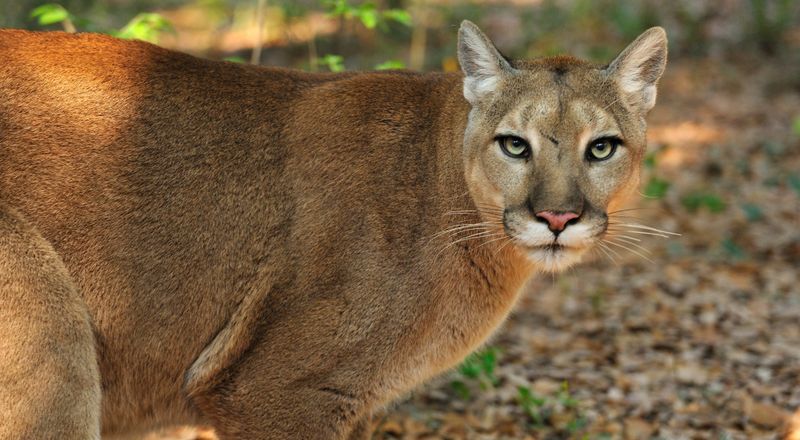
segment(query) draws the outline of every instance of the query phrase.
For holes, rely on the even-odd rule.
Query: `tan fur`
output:
[[[535,225],[532,209],[588,209],[581,221],[601,227],[606,206],[634,188],[644,147],[644,118],[651,95],[637,99],[636,81],[649,88],[660,75],[666,55],[663,34],[642,35],[646,44],[606,69],[567,57],[530,61],[505,61],[471,22],[463,24],[459,56],[467,74],[374,73],[318,74],[207,61],[144,44],[99,35],[0,31],[0,328],[0,438],[83,439],[158,426],[169,423],[212,424],[222,439],[364,438],[370,412],[454,364],[486,339],[506,317],[527,277],[538,267],[552,271],[576,261],[583,248],[550,265],[520,243],[517,229]],[[580,160],[586,138],[609,129],[618,130],[627,150],[613,166],[589,168]],[[501,123],[531,140],[537,150],[530,162],[513,162],[499,155],[493,139]]]

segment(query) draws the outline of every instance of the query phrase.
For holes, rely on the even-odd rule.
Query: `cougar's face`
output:
[[[465,96],[472,105],[465,137],[465,173],[475,203],[488,220],[499,219],[508,238],[542,270],[557,271],[578,262],[584,254],[598,244],[609,227],[609,216],[638,186],[641,163],[645,148],[645,115],[655,98],[655,89],[645,89],[657,79],[647,83],[641,78],[642,54],[628,76],[622,76],[616,61],[609,67],[595,66],[567,57],[513,63],[500,59],[495,63],[478,66],[477,72],[465,68]],[[494,64],[503,70],[494,77],[479,76]],[[469,61],[462,56],[462,66]]]

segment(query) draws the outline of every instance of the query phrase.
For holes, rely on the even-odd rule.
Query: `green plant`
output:
[[[792,12],[794,0],[750,0],[752,12],[753,26],[753,32],[755,39],[763,49],[769,52],[774,52],[779,46],[782,39],[787,30],[791,27],[793,16]]]
[[[174,29],[169,21],[161,15],[156,13],[139,13],[122,28],[119,31],[111,33],[117,37],[127,39],[136,39],[156,43],[160,35],[165,32],[174,32]]]
[[[657,154],[656,152],[647,153],[644,159],[643,164],[647,169],[651,170],[655,169],[656,163],[656,158]]]
[[[561,385],[560,389],[556,396],[557,402],[565,408],[576,408],[578,404],[577,399],[572,396],[569,390],[568,382],[564,381]]]
[[[406,67],[405,63],[399,60],[388,60],[375,66],[375,70],[382,70],[403,69]]]
[[[328,54],[316,60],[319,66],[323,66],[327,68],[332,72],[341,72],[345,70],[344,61],[343,57],[339,55],[332,54]]]
[[[63,29],[67,32],[73,33],[77,31],[74,24],[76,18],[71,14],[61,5],[53,3],[49,3],[37,7],[31,11],[29,17],[32,19],[36,19],[38,24],[42,26],[46,26],[52,24],[61,23]]]
[[[613,24],[614,29],[618,30],[624,39],[631,40],[635,38],[643,31],[649,27],[656,25],[658,21],[655,12],[650,8],[648,3],[643,2],[639,3],[634,3],[622,0],[611,1],[610,7],[601,9],[606,9],[605,13]]]
[[[653,175],[648,181],[644,189],[644,196],[648,198],[656,199],[660,199],[664,197],[670,187],[670,182],[659,178]]]
[[[714,213],[719,213],[725,211],[727,207],[726,203],[718,196],[710,193],[702,192],[694,192],[687,195],[682,198],[682,203],[689,211],[694,212],[698,211],[701,208],[705,208]]]
[[[669,181],[660,178],[652,174],[645,186],[643,194],[646,198],[658,199],[663,198],[666,194],[671,185]],[[643,160],[644,167],[652,173],[654,173],[656,169],[658,152],[653,152],[646,155],[644,161]]]
[[[800,174],[795,173],[791,173],[787,178],[787,182],[790,188],[792,188],[800,197]]]
[[[494,347],[488,347],[470,355],[459,367],[459,372],[464,376],[478,381],[482,388],[486,389],[496,385],[498,380],[494,373],[497,365],[497,357],[499,350]]]
[[[408,11],[401,9],[379,9],[374,2],[368,1],[357,4],[352,4],[347,0],[323,0],[324,4],[330,17],[346,20],[356,20],[369,30],[378,27],[384,30],[388,30],[388,22],[395,22],[407,26],[412,26],[411,16]],[[309,50],[312,71],[323,65],[333,72],[340,72],[345,70],[343,56],[329,54],[319,59],[316,53],[316,45],[313,37],[309,42]],[[403,62],[395,60],[389,60],[375,66],[376,70],[399,69],[406,67]]]
[[[329,10],[329,15],[333,17],[341,17],[347,19],[356,19],[362,23],[367,29],[373,29],[378,26],[386,29],[386,23],[393,21],[407,26],[411,26],[411,17],[409,13],[402,9],[393,9],[379,10],[375,4],[369,1],[356,5],[352,5],[346,0],[329,0],[325,2]]]
[[[537,395],[531,391],[529,387],[523,386],[519,386],[517,389],[518,393],[517,398],[518,402],[535,427],[544,427],[546,421],[549,417],[549,408],[544,407],[548,400],[543,397]]]
[[[113,30],[104,32],[120,38],[129,39],[137,39],[153,43],[157,42],[159,36],[165,32],[173,32],[174,30],[170,22],[160,14],[154,13],[139,13],[118,31]],[[91,25],[89,20],[78,18],[61,5],[54,3],[48,3],[33,9],[30,14],[30,19],[36,19],[39,25],[44,26],[60,23],[67,32],[77,32],[76,23],[85,26]]]
[[[744,203],[741,207],[748,221],[753,222],[761,220],[763,217],[763,212],[759,206],[755,204],[751,203]]]
[[[233,55],[234,56],[229,56],[222,59],[225,61],[243,64],[247,63],[247,60],[241,56]]]
[[[579,407],[579,401],[570,393],[568,384],[565,380],[558,391],[552,396],[540,396],[536,394],[527,386],[518,386],[517,401],[529,419],[533,428],[540,429],[547,427],[553,427],[572,438],[582,432],[588,426],[588,421],[581,413]],[[558,413],[563,417],[555,417]]]
[[[499,349],[495,347],[487,347],[468,356],[458,367],[457,371],[461,378],[451,381],[451,387],[462,399],[467,400],[471,394],[469,383],[477,383],[480,389],[485,390],[490,389],[497,385],[499,381],[495,374],[498,358]]]
[[[743,260],[747,258],[747,254],[744,249],[731,238],[727,238],[721,241],[721,245],[723,252],[734,260]]]

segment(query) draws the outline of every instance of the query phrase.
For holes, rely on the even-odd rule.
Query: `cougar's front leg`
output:
[[[319,303],[303,306],[293,304],[291,310],[273,306],[267,307],[256,341],[238,359],[216,375],[207,377],[210,385],[195,384],[192,402],[204,418],[203,422],[213,425],[221,440],[270,440],[274,439],[331,440],[363,439],[367,437],[365,421],[373,402],[370,385],[375,367],[359,350],[372,344],[353,344],[340,338],[342,325],[336,303]],[[279,298],[291,295],[285,292],[275,292],[274,296]],[[213,358],[206,363],[213,364]]]
[[[367,437],[359,415],[362,405],[357,398],[345,395],[337,390],[286,387],[265,389],[253,382],[248,383],[222,384],[220,389],[212,395],[201,397],[196,401],[204,414],[215,429],[220,440],[270,440],[287,439],[310,440],[363,440]]]
[[[348,436],[348,440],[368,440],[372,438],[372,420],[371,416],[367,415],[362,417],[360,421],[356,424]]]
[[[83,440],[100,438],[100,383],[93,337],[87,310],[61,260],[49,243],[14,210],[0,206],[0,439],[68,439]]]

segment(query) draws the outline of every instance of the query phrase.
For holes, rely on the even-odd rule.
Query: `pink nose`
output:
[[[545,211],[536,212],[536,217],[541,220],[546,221],[550,230],[553,232],[562,232],[566,227],[568,222],[579,217],[579,214],[574,212],[563,212]]]

